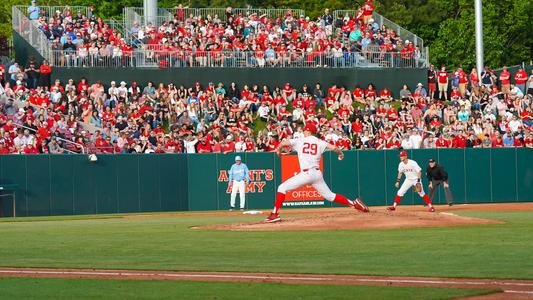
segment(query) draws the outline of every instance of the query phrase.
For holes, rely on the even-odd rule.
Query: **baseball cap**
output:
[[[401,151],[400,153],[400,157],[407,157],[408,155],[406,151]]]
[[[312,123],[308,123],[304,128],[304,131],[309,131],[316,134],[317,130],[316,126]]]
[[[235,159],[235,161],[241,161],[241,156],[236,156]]]
[[[432,158],[430,159],[429,160],[430,163],[432,163],[436,161]]]

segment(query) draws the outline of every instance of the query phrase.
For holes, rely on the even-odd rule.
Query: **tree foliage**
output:
[[[471,67],[475,65],[474,0],[375,0],[377,11],[386,17],[421,37],[430,49],[430,59],[433,64],[439,65]],[[532,49],[533,39],[531,27],[532,21],[533,1],[525,0],[483,0],[485,64],[489,66],[514,65],[524,61],[529,62],[533,56]],[[357,3],[361,3],[365,0],[230,0],[159,0],[159,7],[173,7],[179,3],[193,7],[235,7],[300,8],[305,10],[308,16],[315,18],[321,15],[326,7],[331,10],[342,9],[354,9]],[[39,5],[94,5],[99,15],[106,19],[113,17],[118,19],[122,18],[122,9],[129,6],[142,7],[142,0],[37,0]],[[0,35],[11,35],[11,5],[29,5],[29,1],[15,0],[3,0],[0,4]]]

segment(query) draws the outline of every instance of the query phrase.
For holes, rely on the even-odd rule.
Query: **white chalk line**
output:
[[[525,294],[533,294],[533,291],[522,291],[508,290],[504,290],[505,293],[510,293]]]
[[[366,282],[383,283],[387,282],[398,283],[428,284],[443,285],[457,284],[458,285],[491,285],[514,286],[529,286],[533,287],[533,283],[523,283],[519,282],[515,283],[510,282],[490,281],[480,281],[426,280],[404,279],[387,279],[365,278],[355,278],[351,279],[347,278],[310,277],[273,276],[261,275],[240,275],[218,274],[187,274],[165,273],[151,273],[129,272],[110,272],[88,271],[54,271],[32,270],[0,270],[0,273],[7,274],[49,275],[68,275],[91,276],[113,276],[136,277],[161,277],[184,278],[203,278],[207,279],[212,278],[217,279],[245,279],[268,280],[282,280],[305,281],[332,281],[336,282],[340,281],[347,282]],[[507,293],[533,294],[533,291],[503,290]]]

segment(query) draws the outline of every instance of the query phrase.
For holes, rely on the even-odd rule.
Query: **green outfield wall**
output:
[[[229,208],[227,173],[236,155],[210,154],[99,155],[96,163],[89,162],[87,155],[0,155],[0,184],[18,184],[16,207],[17,216],[72,215],[172,211],[224,210]],[[448,171],[450,176],[449,181],[457,203],[479,203],[533,201],[533,149],[510,149],[432,149],[411,151],[411,155],[424,169],[429,158],[437,159]],[[338,161],[334,153],[327,153],[323,156],[324,178],[333,191],[344,194],[349,197],[361,196],[370,205],[387,205],[392,203],[395,195],[394,183],[397,173],[398,151],[347,151],[344,161]],[[281,161],[272,153],[240,153],[252,173],[247,196],[249,209],[262,209],[271,208],[277,187],[281,181]],[[12,206],[10,197],[2,197],[1,216],[11,216]],[[416,194],[409,192],[402,200],[402,204],[423,204]],[[436,196],[435,202],[439,204],[445,203],[442,190]],[[326,201],[325,206],[332,205]],[[423,186],[427,187],[426,179]]]

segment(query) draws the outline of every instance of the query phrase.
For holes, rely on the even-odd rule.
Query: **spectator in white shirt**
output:
[[[196,153],[196,149],[195,147],[198,142],[198,139],[191,135],[189,135],[187,139],[184,140],[184,145],[187,153],[189,154]]]
[[[270,109],[268,106],[266,106],[265,102],[262,102],[260,107],[258,108],[257,115],[264,121],[268,121],[269,117]]]
[[[404,149],[408,150],[409,149],[413,149],[413,146],[411,141],[409,135],[405,134],[403,138],[401,143],[401,147]]]
[[[412,132],[412,133],[409,138],[409,140],[412,146],[412,149],[418,149],[421,147],[422,139],[421,135],[419,134],[418,130],[414,129]]]

